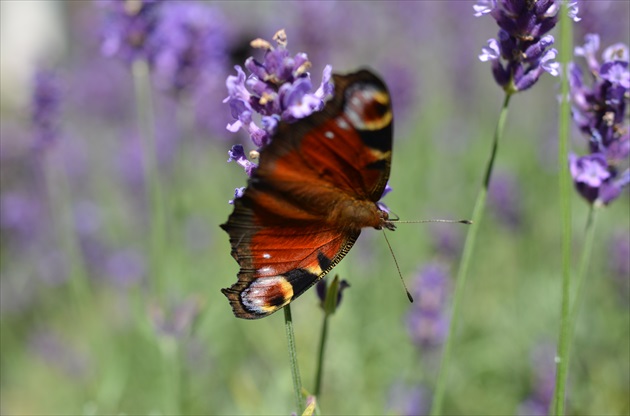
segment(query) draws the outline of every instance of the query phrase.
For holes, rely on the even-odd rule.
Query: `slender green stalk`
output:
[[[287,337],[290,362],[296,402],[298,414],[302,414],[304,410],[304,402],[302,398],[302,386],[298,364],[297,359],[297,354],[290,305],[291,304],[284,306],[285,328]]]
[[[315,391],[312,393],[318,398],[322,388],[322,378],[324,363],[324,352],[328,335],[328,314],[324,313],[324,320],[322,323],[322,332],[319,339],[319,352],[317,355],[317,373],[315,376]]]
[[[323,365],[324,359],[325,345],[327,340],[328,330],[328,314],[324,314],[324,317],[322,325],[318,355],[317,367],[314,392],[313,394],[317,397],[319,397],[321,390],[321,384],[323,372]]]
[[[573,340],[582,301],[584,289],[584,280],[589,266],[592,253],[593,242],[595,233],[595,225],[597,210],[597,206],[591,205],[589,211],[585,228],[584,246],[583,247],[577,276],[575,295],[570,310],[570,314],[568,318],[568,323],[567,348],[564,360],[566,364],[567,372],[570,363],[571,351],[571,343]],[[552,405],[553,414],[560,414],[555,412],[558,404],[557,400],[564,401],[559,398],[554,397],[554,401]]]
[[[160,262],[163,261],[163,249],[166,236],[166,224],[164,206],[158,168],[157,150],[155,128],[155,118],[149,68],[146,60],[138,59],[133,64],[132,70],[133,74],[138,123],[142,141],[144,158],[143,165],[147,190],[147,197],[151,218],[149,244],[151,271],[151,275],[155,282],[158,293],[162,293],[165,291]]]
[[[481,188],[477,197],[472,216],[472,223],[469,228],[462,255],[457,276],[453,304],[452,316],[440,366],[440,370],[437,382],[430,415],[438,415],[442,413],[443,400],[447,381],[453,342],[459,317],[459,311],[465,289],[465,284],[470,263],[484,211],[488,189],[498,148],[499,141],[503,134],[511,93],[506,93],[495,131],[490,157],[488,161]]]
[[[180,409],[180,383],[181,379],[180,362],[178,344],[178,340],[172,337],[163,337],[159,342],[160,350],[162,357],[164,390],[167,394],[163,394],[163,406],[164,414],[169,415],[176,415],[181,414]]]
[[[336,275],[332,281],[326,293],[323,307],[324,311],[324,316],[320,338],[315,385],[314,394],[315,398],[320,396],[323,373],[323,367],[325,348],[328,332],[328,326],[329,316],[333,314],[336,310],[340,281],[338,276]]]
[[[571,207],[571,179],[567,160],[568,150],[570,119],[570,108],[568,98],[569,90],[568,79],[566,69],[571,58],[572,44],[572,29],[565,4],[560,12],[560,33],[559,60],[564,70],[561,80],[561,97],[559,115],[559,149],[558,153],[559,177],[560,216],[562,233],[561,253],[562,259],[562,286],[561,319],[556,361],[556,379],[552,414],[557,415],[563,415],[566,383],[568,368],[568,357],[571,331],[570,308],[571,284]]]

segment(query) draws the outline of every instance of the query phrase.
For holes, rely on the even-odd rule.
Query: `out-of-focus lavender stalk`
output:
[[[149,264],[149,274],[152,278],[153,288],[161,299],[166,292],[165,257],[165,247],[167,235],[166,209],[158,167],[157,143],[153,97],[151,62],[159,57],[164,41],[159,41],[156,31],[162,21],[165,3],[157,0],[140,0],[132,2],[124,2],[112,0],[104,0],[100,3],[106,11],[106,20],[103,30],[102,53],[107,56],[115,56],[130,66],[133,79],[136,105],[136,114],[143,150],[142,165],[146,190],[147,204],[150,214],[150,227],[148,240]],[[179,356],[171,341],[157,337],[157,342],[162,353],[164,391],[162,396],[164,413],[179,414],[179,378]],[[133,301],[135,314],[145,333],[149,334],[147,320],[143,318],[143,302],[138,291],[134,291]]]
[[[156,280],[155,285],[158,293],[163,293],[165,289],[164,277],[161,271],[161,263],[163,259],[163,249],[166,236],[166,222],[164,202],[162,195],[161,182],[158,171],[157,152],[155,129],[155,117],[152,92],[148,62],[142,59],[136,59],[132,65],[132,71],[134,84],[138,122],[143,148],[143,164],[151,219],[149,243],[150,259],[150,274]]]
[[[80,314],[86,304],[90,303],[90,290],[83,258],[82,258],[75,226],[73,200],[66,167],[60,159],[59,144],[61,133],[61,84],[58,74],[48,69],[39,69],[34,77],[31,107],[34,138],[33,147],[42,164],[47,196],[52,211],[55,233],[66,254],[66,259],[69,272],[69,282],[75,298],[75,304]]]
[[[149,241],[150,265],[150,274],[155,281],[156,289],[161,293],[164,289],[164,277],[160,275],[163,268],[159,264],[163,259],[163,251],[166,235],[166,217],[157,163],[157,150],[155,130],[155,117],[153,104],[150,63],[160,56],[162,42],[158,42],[156,31],[160,24],[165,3],[157,0],[140,0],[132,2],[125,2],[114,0],[101,0],[98,4],[104,11],[101,51],[103,55],[117,58],[130,67],[133,78],[138,126],[143,147],[143,158],[142,162],[151,221]]]

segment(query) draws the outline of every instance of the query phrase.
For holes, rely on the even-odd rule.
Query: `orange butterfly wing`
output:
[[[386,85],[370,72],[364,70],[347,76],[334,75],[335,95],[321,111],[291,124],[281,123],[271,143],[261,150],[259,167],[254,172],[242,197],[234,200],[234,211],[222,228],[229,233],[233,256],[239,264],[238,281],[229,288],[221,290],[228,298],[237,317],[251,319],[267,316],[294,300],[333,268],[346,254],[359,236],[362,227],[382,227],[383,214],[375,203],[380,199],[388,179],[391,161],[392,119],[391,105]]]

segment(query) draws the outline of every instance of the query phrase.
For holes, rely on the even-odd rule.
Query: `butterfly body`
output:
[[[264,317],[278,310],[296,298],[332,269],[349,251],[364,227],[395,229],[387,214],[377,204],[384,191],[389,176],[392,138],[392,118],[391,105],[386,86],[371,72],[365,70],[347,75],[334,75],[335,95],[321,111],[293,123],[281,123],[270,144],[261,149],[259,165],[252,175],[243,196],[234,200],[234,211],[222,228],[229,233],[233,256],[240,265],[237,282],[223,292],[228,298],[237,317],[248,319]]]

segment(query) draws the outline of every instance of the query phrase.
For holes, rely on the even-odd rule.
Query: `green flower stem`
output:
[[[297,359],[297,354],[290,305],[291,304],[284,306],[285,328],[287,337],[290,362],[292,373],[295,397],[297,406],[297,413],[301,415],[304,410],[304,402],[302,399],[302,386],[298,364]]]
[[[324,314],[324,317],[322,325],[318,355],[317,367],[314,392],[313,394],[317,397],[319,397],[321,390],[321,384],[323,372],[323,363],[324,359],[325,345],[327,340],[328,330],[328,321],[329,317],[328,314]]]
[[[168,394],[163,394],[163,409],[165,415],[176,415],[181,414],[180,407],[180,388],[181,377],[180,362],[178,344],[178,340],[172,337],[164,336],[159,342],[160,351],[162,356],[164,392]]]
[[[561,319],[556,361],[556,379],[553,403],[553,415],[564,415],[564,403],[568,365],[568,356],[571,332],[570,311],[571,283],[571,224],[572,220],[571,211],[571,178],[567,161],[570,123],[570,107],[568,99],[569,91],[568,78],[566,74],[566,69],[571,58],[572,32],[571,23],[568,18],[566,5],[563,6],[560,12],[560,31],[559,60],[565,70],[564,75],[561,79],[561,98],[559,113],[559,148],[558,152],[559,178],[560,217],[562,233],[561,253],[562,263],[562,286]]]
[[[328,332],[328,324],[329,318],[336,310],[340,281],[338,276],[336,275],[332,281],[326,293],[323,307],[324,311],[324,317],[322,325],[318,355],[317,368],[315,382],[314,396],[319,398],[321,391],[321,385],[323,373],[323,367],[325,348]]]
[[[507,92],[504,100],[495,131],[492,148],[481,187],[476,200],[472,216],[472,222],[467,235],[457,276],[453,304],[452,317],[449,326],[449,330],[441,360],[440,369],[430,415],[441,415],[443,402],[454,338],[459,316],[459,311],[465,289],[465,284],[470,262],[473,252],[484,211],[489,185],[498,148],[498,143],[503,134],[511,94]]]
[[[166,236],[166,225],[165,214],[157,162],[157,150],[155,128],[155,116],[153,106],[152,90],[148,63],[144,60],[138,59],[133,62],[132,70],[134,83],[138,123],[142,141],[144,158],[143,165],[147,190],[147,196],[151,219],[149,243],[151,277],[156,283],[157,293],[164,293],[164,277],[161,272],[163,264],[163,249]]]

